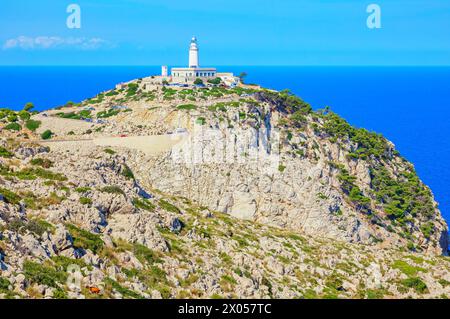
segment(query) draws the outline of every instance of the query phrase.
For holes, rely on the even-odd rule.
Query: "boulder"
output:
[[[57,226],[56,224],[56,229],[53,235],[51,235],[51,241],[56,252],[61,252],[73,246],[73,240],[70,234],[63,225],[59,224]]]

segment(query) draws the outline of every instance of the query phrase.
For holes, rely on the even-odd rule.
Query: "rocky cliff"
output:
[[[380,135],[353,127],[328,109],[313,111],[309,105],[287,91],[278,92],[255,88],[159,88],[147,92],[138,79],[122,90],[111,90],[79,104],[71,104],[40,114],[2,110],[0,116],[4,121],[0,154],[0,297],[93,298],[174,298],[178,297],[323,298],[443,297],[449,295],[450,283],[448,248],[447,228],[431,192],[418,178],[411,163],[402,158],[391,143]]]

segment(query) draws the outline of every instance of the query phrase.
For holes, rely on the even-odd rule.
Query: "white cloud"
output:
[[[56,36],[40,36],[36,37],[20,36],[19,37],[6,40],[3,45],[3,50],[16,49],[30,50],[37,49],[58,49],[73,48],[83,50],[94,50],[104,48],[110,48],[115,46],[112,43],[106,40],[99,38],[71,37],[64,38]]]

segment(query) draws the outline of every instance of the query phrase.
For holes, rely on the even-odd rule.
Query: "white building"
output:
[[[178,83],[182,83],[193,82],[198,78],[202,79],[203,81],[217,77],[217,72],[216,68],[204,68],[200,67],[199,60],[199,50],[196,37],[193,37],[190,44],[189,55],[189,63],[187,68],[177,67],[171,69],[172,82]]]
[[[165,65],[161,66],[161,75],[155,75],[143,78],[139,87],[145,91],[148,91],[156,89],[162,85],[171,84],[191,84],[198,78],[202,80],[204,84],[209,85],[207,81],[212,79],[219,78],[221,79],[221,83],[227,86],[233,87],[240,84],[240,79],[232,74],[234,73],[218,73],[216,68],[210,67],[206,68],[200,67],[199,58],[199,50],[196,37],[192,37],[189,50],[189,60],[188,67],[176,67],[171,69],[171,73],[169,76],[168,67]],[[128,83],[121,83],[116,86],[117,89],[126,89]]]
[[[162,65],[162,72],[161,70],[162,74],[161,72],[162,77],[167,77],[168,75],[168,67],[164,65],[163,67]]]

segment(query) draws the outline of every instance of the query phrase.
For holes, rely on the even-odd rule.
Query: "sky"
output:
[[[195,34],[199,41],[201,65],[311,65],[450,65],[450,0],[444,0],[207,0],[70,0],[0,0],[0,65],[154,65],[185,66],[190,38]],[[72,29],[67,27],[67,7],[71,4],[77,4],[81,11],[81,29]],[[367,7],[371,4],[377,4],[381,11],[381,28],[370,29],[367,25],[368,14]]]

